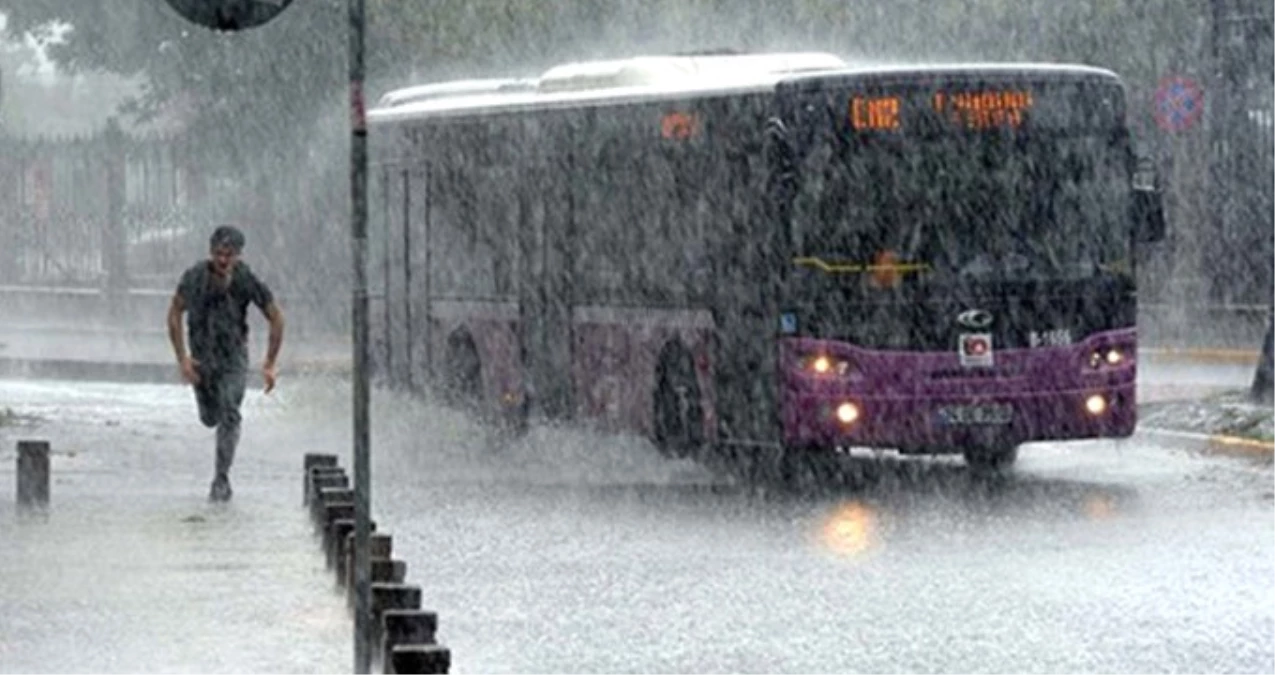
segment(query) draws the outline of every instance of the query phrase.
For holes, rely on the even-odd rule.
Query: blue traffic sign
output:
[[[1203,91],[1192,79],[1177,76],[1164,78],[1160,83],[1154,96],[1153,109],[1156,124],[1165,131],[1178,132],[1187,130],[1200,120],[1204,111],[1204,102]]]

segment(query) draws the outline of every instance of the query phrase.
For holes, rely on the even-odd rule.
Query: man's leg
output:
[[[234,460],[238,442],[240,438],[241,418],[240,408],[245,394],[246,380],[246,369],[234,369],[221,374],[218,379],[218,403],[219,415],[216,432],[216,455],[215,476],[213,489],[214,493],[221,491],[226,499],[230,496],[229,472]]]
[[[201,373],[201,378],[198,384],[193,385],[194,392],[197,404],[200,420],[203,425],[210,428],[217,426],[221,417],[219,404],[218,381],[211,373]]]

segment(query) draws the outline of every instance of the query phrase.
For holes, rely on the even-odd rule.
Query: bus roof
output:
[[[863,76],[916,75],[968,72],[1056,73],[1116,79],[1112,71],[1083,65],[1031,63],[952,63],[918,64],[850,63],[832,54],[816,52],[785,53],[639,56],[631,58],[569,63],[550,68],[538,78],[494,78],[451,81],[397,89],[382,95],[377,108],[368,112],[369,121],[375,123],[427,118],[455,117],[537,109],[550,109],[633,102],[692,98],[739,93],[774,91],[780,82]]]
[[[371,122],[409,118],[453,116],[514,109],[572,107],[598,102],[673,98],[720,93],[771,90],[784,77],[803,72],[830,72],[845,68],[847,64],[841,58],[825,53],[798,52],[736,55],[641,56],[623,59],[568,63],[553,67],[532,80],[488,79],[455,81],[394,90],[382,97],[378,108],[368,112]],[[522,89],[509,87],[512,82],[527,83]]]
[[[476,94],[534,90],[536,86],[536,79],[504,78],[486,78],[443,82],[407,87],[388,92],[381,97],[378,103],[379,107],[393,107],[415,102],[445,98],[452,98]]]

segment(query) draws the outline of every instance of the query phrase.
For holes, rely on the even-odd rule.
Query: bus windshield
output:
[[[1126,147],[1117,134],[1097,129],[1077,133],[1033,132],[1025,129],[951,133],[854,135],[831,125],[808,137],[794,168],[793,237],[798,260],[869,265],[885,260],[902,263],[929,282],[947,284],[970,282],[1080,280],[1127,268],[1130,246],[1129,204],[1131,184]]]

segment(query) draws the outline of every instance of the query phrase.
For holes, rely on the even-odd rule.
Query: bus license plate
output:
[[[945,425],[1000,425],[1009,424],[1013,417],[1013,407],[1009,404],[972,404],[970,405],[952,405],[939,407],[936,412],[938,423]]]

